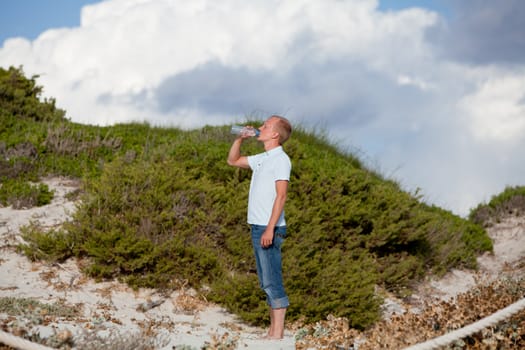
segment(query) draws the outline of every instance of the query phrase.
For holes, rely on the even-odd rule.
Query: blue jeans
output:
[[[266,293],[268,305],[273,309],[282,308],[287,308],[289,305],[289,301],[284,289],[282,275],[281,247],[286,235],[286,226],[280,226],[275,228],[273,242],[271,246],[264,248],[260,244],[261,237],[267,226],[255,225],[251,225],[252,244],[256,261],[257,272],[261,289]]]

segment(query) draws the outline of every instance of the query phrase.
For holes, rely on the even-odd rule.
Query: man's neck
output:
[[[274,141],[270,142],[264,143],[264,148],[267,152],[280,146],[282,146],[277,142],[272,142]]]

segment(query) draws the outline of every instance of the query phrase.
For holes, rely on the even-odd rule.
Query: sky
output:
[[[88,124],[105,125],[135,121],[161,126],[188,128],[239,123],[250,117],[263,119],[272,114],[283,114],[295,125],[327,134],[335,144],[359,157],[367,167],[396,182],[405,190],[422,196],[422,200],[465,217],[479,203],[485,203],[508,186],[525,186],[525,2],[518,0],[444,0],[438,1],[368,0],[111,0],[3,0],[0,13],[0,67],[22,67],[27,76],[38,75],[37,83],[44,87],[44,97],[53,97],[71,121]]]

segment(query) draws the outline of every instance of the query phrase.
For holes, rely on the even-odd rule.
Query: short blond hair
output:
[[[281,145],[285,143],[289,138],[292,132],[292,128],[291,124],[288,119],[278,115],[272,115],[271,118],[275,118],[279,120],[278,121],[274,126],[276,132],[278,132],[279,136],[279,142]]]

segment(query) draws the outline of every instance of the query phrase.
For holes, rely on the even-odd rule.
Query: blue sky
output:
[[[242,122],[247,117],[263,118],[274,113],[285,115],[295,124],[327,133],[339,146],[358,155],[367,166],[398,183],[407,191],[422,194],[425,201],[464,216],[480,202],[485,202],[508,186],[525,185],[525,60],[525,3],[520,0],[444,0],[440,1],[366,0],[314,0],[306,2],[291,0],[106,0],[101,2],[84,0],[3,0],[0,15],[0,67],[22,66],[27,75],[37,74],[46,96],[53,97],[74,122],[104,125],[132,121],[147,121],[151,124],[189,128]]]
[[[432,10],[440,13],[445,16],[450,15],[449,8],[447,5],[448,0],[379,0],[379,9],[384,11],[393,10],[395,11],[408,8],[415,7],[420,7]]]
[[[97,2],[93,0],[3,0],[0,13],[0,42],[2,42],[7,38],[17,36],[22,36],[30,39],[34,39],[42,32],[47,29],[59,27],[71,27],[78,26],[80,22],[80,10],[84,5]]]

